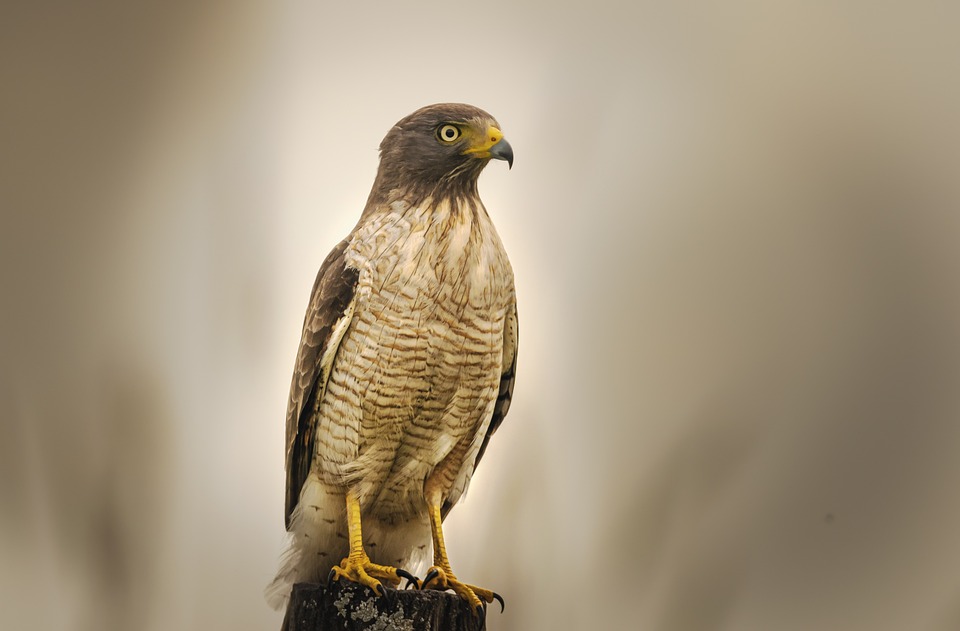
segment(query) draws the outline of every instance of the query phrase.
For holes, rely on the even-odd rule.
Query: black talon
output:
[[[439,576],[439,572],[435,569],[431,569],[425,577],[421,585],[421,589],[426,589],[428,584],[434,579]]]
[[[401,569],[397,569],[397,575],[407,580],[407,585],[406,589],[410,588],[411,584],[418,588],[419,588],[419,580],[417,577],[406,571]]]
[[[493,592],[493,597],[501,606],[501,613],[503,613],[505,609],[505,604],[503,599],[500,595],[495,592]]]
[[[330,570],[330,571],[327,577],[327,584],[328,586],[332,584],[332,583],[335,579],[336,575],[336,569],[335,567]]]
[[[381,583],[380,585],[379,583],[373,588],[373,592],[374,590],[376,596],[380,597],[384,596],[385,592],[385,590]]]

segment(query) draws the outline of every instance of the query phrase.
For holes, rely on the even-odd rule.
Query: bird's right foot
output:
[[[343,559],[339,566],[333,566],[327,580],[336,581],[342,578],[369,587],[378,595],[383,595],[383,586],[384,582],[395,588],[400,584],[401,578],[405,578],[411,583],[419,585],[418,579],[406,571],[392,567],[373,563],[365,553],[353,554]]]

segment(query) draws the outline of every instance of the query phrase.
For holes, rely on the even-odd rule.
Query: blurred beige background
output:
[[[48,630],[276,629],[281,619],[261,599],[282,547],[282,433],[287,390],[306,300],[318,265],[359,215],[375,171],[377,144],[394,121],[427,102],[464,100],[498,117],[518,156],[513,171],[492,164],[480,188],[515,265],[520,305],[521,353],[515,405],[447,530],[458,574],[506,595],[507,613],[491,616],[491,631],[554,629],[746,630],[950,630],[960,628],[960,103],[960,5],[950,2],[504,3],[129,3],[108,0],[80,3],[11,2],[0,8],[0,410],[0,628]]]

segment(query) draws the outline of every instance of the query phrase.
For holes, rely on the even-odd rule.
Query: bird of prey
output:
[[[364,584],[380,594],[384,583],[397,587],[404,576],[423,589],[451,589],[471,604],[475,612],[499,596],[490,590],[462,583],[452,571],[445,547],[441,522],[465,492],[475,469],[510,406],[516,365],[518,329],[513,273],[501,241],[478,195],[477,178],[491,159],[505,160],[512,167],[513,153],[494,118],[478,108],[462,104],[436,104],[418,110],[396,123],[380,144],[380,164],[367,203],[355,228],[326,258],[317,275],[305,319],[290,392],[286,423],[286,525],[292,543],[267,594],[273,605],[282,607],[293,583],[344,579]],[[433,563],[421,584],[403,568],[425,563],[431,552]]]

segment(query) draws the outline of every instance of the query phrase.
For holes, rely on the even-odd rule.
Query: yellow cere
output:
[[[489,126],[484,134],[472,138],[469,147],[462,152],[480,158],[490,158],[489,150],[503,138],[503,134],[497,127]]]

